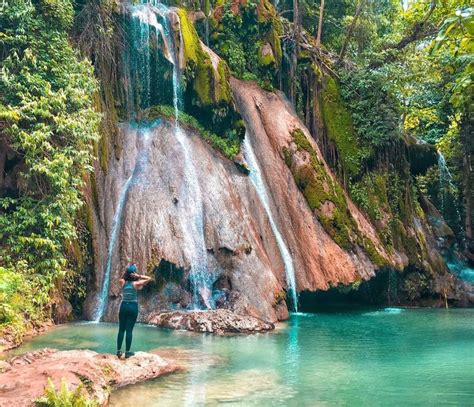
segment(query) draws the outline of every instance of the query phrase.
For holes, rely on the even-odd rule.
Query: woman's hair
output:
[[[122,277],[125,281],[135,281],[139,279],[137,272],[137,268],[135,264],[130,264],[127,268]]]

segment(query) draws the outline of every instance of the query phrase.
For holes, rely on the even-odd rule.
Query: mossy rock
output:
[[[285,161],[292,173],[296,184],[303,194],[309,206],[325,230],[340,247],[347,251],[355,250],[357,246],[361,247],[372,262],[378,267],[382,267],[388,264],[387,260],[379,254],[373,242],[361,233],[349,210],[344,192],[340,185],[328,174],[324,165],[319,159],[315,150],[310,142],[301,129],[297,128],[291,133],[296,152],[291,148],[283,149],[283,154]],[[303,165],[295,165],[293,156],[298,152],[309,153],[310,163]]]
[[[262,43],[264,44],[260,44],[259,48],[258,53],[259,64],[262,66],[274,65],[276,62],[275,55],[274,57],[272,46],[268,43]]]
[[[196,118],[184,112],[180,111],[178,113],[178,120],[181,126],[194,130],[208,143],[215,149],[231,160],[234,160],[240,149],[240,144],[237,140],[232,140],[221,137],[205,128]],[[159,105],[151,107],[144,112],[144,117],[148,120],[153,120],[157,118],[174,119],[175,115],[174,107],[165,105]]]
[[[343,104],[338,86],[336,82],[332,77],[326,76],[321,94],[321,108],[324,125],[329,139],[333,142],[338,151],[342,166],[346,173],[352,177],[360,173],[362,159],[368,155],[368,151],[360,143],[356,135],[351,114]]]
[[[227,104],[231,102],[230,82],[229,84],[230,75],[228,67],[224,60],[220,60],[215,70],[210,55],[203,49],[197,32],[194,26],[190,20],[185,9],[180,8],[177,12],[180,19],[183,42],[183,51],[188,77],[196,94],[199,105],[203,106],[218,105],[223,103]]]

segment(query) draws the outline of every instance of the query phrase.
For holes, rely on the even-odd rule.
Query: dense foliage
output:
[[[338,68],[329,73],[322,57],[318,54],[308,62],[308,37],[301,38],[296,69],[289,54],[282,65],[290,79],[284,89],[293,99],[299,113],[319,140],[326,156],[356,200],[363,195],[361,180],[373,170],[387,170],[405,159],[400,149],[400,140],[406,140],[410,143],[429,143],[446,157],[447,168],[432,167],[427,174],[418,176],[414,187],[427,195],[442,212],[463,243],[463,237],[472,238],[472,216],[473,196],[471,183],[473,146],[472,137],[472,116],[473,38],[474,34],[473,9],[467,0],[430,1],[362,0],[348,0],[326,3],[322,20],[319,0],[301,0],[296,2],[285,1],[280,4],[281,13],[293,23],[282,44],[290,51],[295,37],[294,26],[316,37],[320,23],[323,23],[321,42],[328,59],[336,60]],[[318,93],[323,94],[321,107],[326,133],[321,138],[315,99]],[[445,183],[438,180],[447,174],[448,179]],[[327,76],[337,79],[328,80]]]
[[[472,140],[473,10],[467,0],[420,1],[378,0],[353,0],[327,1],[324,10],[319,0],[249,0],[175,1],[180,22],[184,68],[182,79],[183,105],[179,117],[183,124],[199,131],[205,140],[230,159],[237,155],[245,129],[231,97],[230,76],[256,81],[268,91],[279,88],[286,93],[342,183],[332,193],[319,191],[323,169],[315,160],[315,150],[303,145],[293,133],[296,144],[313,158],[310,178],[293,174],[312,210],[329,200],[338,206],[332,217],[319,219],[328,233],[346,250],[356,250],[358,244],[379,266],[370,243],[358,241],[355,225],[347,216],[346,191],[373,222],[388,252],[399,250],[407,254],[411,266],[425,267],[426,242],[421,232],[412,227],[415,219],[424,217],[419,200],[425,194],[441,210],[462,244],[472,238],[473,209],[472,164],[474,145]],[[55,296],[71,291],[79,302],[84,292],[83,261],[79,258],[86,250],[77,229],[83,222],[81,192],[93,159],[93,147],[100,131],[99,159],[105,172],[119,116],[127,120],[127,91],[122,88],[144,79],[139,67],[144,63],[131,52],[133,74],[126,78],[127,67],[121,65],[127,44],[135,52],[142,46],[140,34],[128,27],[113,0],[7,0],[0,10],[0,90],[0,226],[0,327],[14,327],[19,334],[28,325],[50,316]],[[156,70],[148,79],[156,87],[144,101],[137,94],[133,114],[172,117],[171,64],[154,62]],[[446,159],[446,167],[427,164],[428,171],[410,173],[409,148],[423,143]],[[214,68],[212,55],[203,42],[222,58]],[[93,61],[93,65],[81,58],[73,43]],[[105,115],[99,131],[100,117],[95,108]],[[440,184],[440,176],[450,179]]]
[[[81,191],[85,175],[91,168],[92,142],[97,139],[99,116],[93,108],[92,98],[98,87],[90,64],[80,59],[68,40],[68,31],[72,25],[74,15],[71,0],[20,0],[8,3],[0,13],[0,41],[2,70],[0,74],[0,139],[11,166],[4,176],[13,180],[8,187],[0,185],[0,272],[1,276],[0,297],[0,326],[15,325],[21,331],[27,322],[34,322],[48,316],[48,307],[56,283],[71,272],[67,254],[75,244],[77,238],[75,219],[82,205]]]

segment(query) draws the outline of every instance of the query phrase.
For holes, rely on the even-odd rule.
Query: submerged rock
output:
[[[176,311],[162,312],[155,315],[151,316],[147,322],[151,324],[166,328],[194,331],[195,332],[212,333],[220,335],[240,333],[254,333],[268,331],[274,329],[274,324],[266,322],[258,318],[246,315],[240,315],[225,309],[201,311],[188,311],[190,312]]]
[[[0,405],[5,406],[9,405],[17,407],[32,405],[34,400],[43,395],[44,390],[48,383],[48,377],[52,380],[56,389],[60,389],[62,378],[67,382],[70,391],[82,384],[90,397],[98,401],[100,405],[106,405],[111,390],[155,378],[178,369],[178,366],[164,360],[156,354],[138,352],[132,358],[121,360],[110,354],[101,354],[88,350],[80,350],[60,351],[53,349],[46,348],[15,357],[3,363],[1,367],[0,382]]]

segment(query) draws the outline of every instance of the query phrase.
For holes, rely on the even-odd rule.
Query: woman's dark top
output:
[[[122,301],[125,302],[137,302],[137,291],[133,285],[134,284],[130,281],[126,281],[122,289]]]

